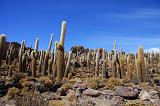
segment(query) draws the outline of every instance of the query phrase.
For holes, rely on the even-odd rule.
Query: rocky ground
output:
[[[150,72],[150,78],[148,82],[144,82],[138,83],[135,77],[133,77],[131,82],[125,77],[122,79],[112,77],[108,78],[96,77],[95,78],[93,69],[88,70],[85,66],[84,69],[77,68],[72,74],[72,78],[64,78],[60,83],[56,83],[55,78],[51,75],[39,77],[38,78],[28,77],[27,73],[16,73],[15,71],[12,77],[5,77],[1,76],[0,83],[0,106],[56,106],[160,106],[160,79],[159,70],[155,71],[152,69]],[[3,67],[3,74],[7,73],[7,66],[4,62]]]

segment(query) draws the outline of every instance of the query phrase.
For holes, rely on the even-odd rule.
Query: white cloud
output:
[[[145,50],[145,52],[149,52],[152,53],[152,52],[156,53],[160,53],[160,49],[158,48],[152,48]]]

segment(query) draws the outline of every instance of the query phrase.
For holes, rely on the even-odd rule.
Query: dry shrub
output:
[[[43,76],[44,77],[40,77],[40,82],[44,84],[45,85],[52,85],[53,83],[53,81],[47,77]]]
[[[61,100],[52,100],[51,102],[50,100],[48,106],[64,106],[66,104]]]
[[[14,99],[14,97],[20,93],[20,90],[18,88],[12,87],[13,88],[9,88],[9,89],[6,96],[8,99]]]
[[[61,88],[63,91],[67,91],[68,89],[72,88],[72,83],[66,83],[62,85]]]
[[[106,83],[105,82],[105,87],[111,90],[114,90],[114,87],[117,86],[121,86],[123,84],[121,79],[112,77],[111,78],[110,77]]]

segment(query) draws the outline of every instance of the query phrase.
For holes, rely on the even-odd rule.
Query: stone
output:
[[[159,99],[158,91],[150,90],[151,91],[146,91],[142,90],[139,95],[141,100],[146,101],[144,100],[148,100],[152,101],[156,99]]]
[[[160,106],[160,99],[157,99],[152,102],[154,105],[155,106]]]
[[[89,88],[87,90],[83,91],[82,95],[90,96],[95,97],[99,96],[101,93],[100,91]]]
[[[141,100],[144,100],[142,101],[146,100],[150,100],[151,98],[151,94],[150,96],[149,92],[142,90],[139,95]]]
[[[124,98],[125,99],[137,99],[138,97],[138,92],[135,92],[133,88],[131,87],[124,87],[120,86],[119,88],[118,86],[114,92],[115,97],[116,96],[120,96]]]
[[[78,88],[81,93],[87,88],[86,84],[81,82],[75,82],[72,86],[72,88]]]

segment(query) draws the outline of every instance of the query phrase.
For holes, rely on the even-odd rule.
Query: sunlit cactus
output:
[[[54,56],[53,65],[52,66],[53,76],[56,77],[57,71],[57,67],[56,63],[57,59],[57,49],[58,41],[55,41]]]
[[[70,51],[69,54],[67,64],[65,69],[65,73],[64,76],[67,77],[69,72],[69,69],[71,61],[72,55],[72,51]]]
[[[96,65],[95,76],[99,76],[99,68],[100,56],[100,52],[98,48],[96,55]]]
[[[132,63],[129,63],[127,67],[127,72],[128,76],[127,76],[130,81],[132,78],[132,72],[133,68]]]
[[[36,77],[37,75],[36,71],[37,69],[36,65],[37,63],[36,56],[35,58],[35,53],[32,51],[31,55],[32,53],[32,77]]]
[[[24,42],[23,40],[20,48],[18,57],[19,61],[18,66],[18,71],[19,73],[22,72],[22,56],[24,52]]]
[[[4,53],[4,48],[6,40],[6,35],[5,34],[1,34],[0,37],[0,62],[2,60]]]
[[[90,49],[89,52],[87,54],[87,67],[89,71],[90,68]]]
[[[40,74],[42,71],[42,63],[44,54],[44,50],[41,50],[40,54],[40,58],[38,66],[38,71],[36,71]]]
[[[138,50],[138,57],[136,62],[137,74],[137,79],[140,81],[138,82],[145,81],[143,82],[147,81],[147,74],[148,74],[145,68],[144,57],[144,52],[143,47],[140,47]]]
[[[102,76],[105,78],[107,78],[108,74],[107,76],[108,73],[106,71],[106,59],[105,61],[106,57],[106,53],[104,48],[102,54],[102,59],[103,63],[102,66]]]
[[[24,72],[25,73],[27,68],[26,64],[27,65],[26,55],[26,51],[22,56],[22,72]]]
[[[122,79],[125,75],[125,66],[124,62],[124,58],[123,55],[120,59],[120,65],[121,77]]]
[[[34,50],[34,52],[38,52],[39,40],[39,38],[36,38]]]
[[[49,56],[49,52],[46,52],[45,54],[43,67],[43,75],[47,75],[48,64]]]
[[[64,43],[65,39],[66,27],[66,21],[63,21],[62,24],[61,32],[60,41],[57,46],[58,53],[57,60],[57,81],[60,81],[62,79],[64,71]]]
[[[112,56],[112,73],[113,77],[115,77],[116,79],[117,73],[116,63],[117,65],[116,61],[117,57],[116,49],[114,53]]]
[[[48,47],[48,52],[50,52],[52,47],[53,35],[52,33],[51,36],[50,41]]]

